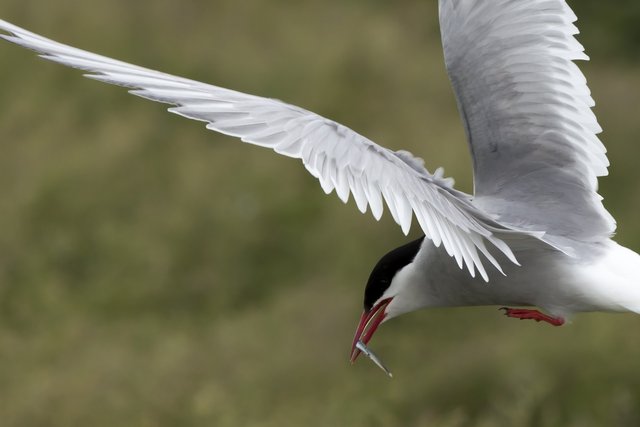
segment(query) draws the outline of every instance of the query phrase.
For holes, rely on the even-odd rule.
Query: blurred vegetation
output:
[[[632,62],[640,61],[640,27],[637,20],[640,15],[640,3],[634,0],[620,0],[610,5],[604,4],[597,0],[574,0],[569,2],[579,18],[582,31],[581,41],[586,45],[591,53],[600,56],[606,56],[608,60],[620,59]]]
[[[379,223],[321,192],[317,183],[294,161],[207,131],[201,125],[166,113],[164,107],[128,96],[124,90],[81,79],[78,72],[37,60],[31,52],[0,43],[0,213],[0,426],[495,426],[637,426],[640,422],[639,316],[598,314],[578,315],[574,323],[562,328],[507,320],[493,308],[434,310],[411,314],[383,326],[372,345],[396,373],[392,382],[365,361],[349,367],[347,356],[369,270],[381,254],[407,240],[387,216]],[[443,67],[435,0],[294,2],[285,0],[214,1],[114,0],[108,2],[4,0],[2,18],[58,40],[135,63],[256,94],[284,99],[331,117],[394,149],[406,148],[424,157],[431,169],[442,164],[464,190],[471,190],[470,165],[461,127]],[[608,207],[619,221],[619,241],[637,250],[640,246],[638,154],[640,85],[638,3],[630,0],[616,2],[616,7],[594,0],[572,1],[592,63],[582,64],[598,104],[597,109],[613,168],[601,186]]]

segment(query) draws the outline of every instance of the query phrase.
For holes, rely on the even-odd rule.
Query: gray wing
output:
[[[472,275],[478,270],[486,281],[488,276],[479,256],[480,252],[501,272],[500,266],[484,242],[489,242],[512,261],[516,261],[510,249],[499,236],[519,233],[500,225],[470,202],[470,196],[453,189],[449,180],[443,178],[440,173],[430,175],[420,160],[405,151],[393,152],[378,145],[346,127],[308,111],[279,101],[246,94],[143,68],[81,50],[52,41],[0,20],[0,29],[10,34],[0,36],[9,41],[38,52],[43,58],[90,72],[89,77],[105,82],[131,88],[131,93],[148,99],[175,105],[170,111],[192,119],[204,121],[209,129],[241,138],[245,142],[270,148],[281,154],[302,160],[307,170],[317,178],[326,194],[334,190],[345,203],[352,194],[358,208],[364,213],[369,206],[375,218],[380,219],[385,201],[395,221],[408,233],[414,213],[424,233],[437,247],[442,243],[447,252],[456,259],[460,267],[466,265]]]
[[[446,65],[457,99],[472,154],[474,170],[475,202],[486,211],[496,214],[499,221],[529,230],[546,231],[545,240],[569,252],[574,241],[591,242],[610,237],[615,229],[615,221],[605,209],[597,192],[597,177],[607,174],[608,161],[605,148],[596,135],[602,131],[591,109],[594,104],[584,76],[573,61],[589,59],[574,36],[578,31],[574,24],[576,17],[564,0],[439,0],[441,29]]]

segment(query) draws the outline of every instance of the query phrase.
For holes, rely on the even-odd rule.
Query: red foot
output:
[[[554,326],[562,326],[566,321],[561,317],[553,317],[542,313],[537,310],[521,309],[516,309],[504,307],[499,309],[504,311],[507,317],[522,319],[529,319],[534,320],[537,322],[543,321],[548,323]]]

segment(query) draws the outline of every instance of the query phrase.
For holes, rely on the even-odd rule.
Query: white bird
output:
[[[374,267],[365,289],[364,310],[353,341],[351,361],[363,351],[382,367],[382,363],[365,347],[380,324],[401,314],[428,307],[503,305],[507,316],[562,325],[571,313],[591,311],[640,311],[640,255],[610,240],[616,226],[597,193],[597,178],[607,174],[608,161],[605,148],[596,135],[602,131],[591,109],[594,105],[585,78],[573,61],[588,59],[576,38],[575,16],[564,0],[439,0],[439,14],[446,66],[456,97],[473,159],[474,195],[455,190],[439,169],[433,175],[425,169],[424,162],[405,151],[394,152],[333,121],[281,101],[254,96],[139,67],[58,43],[1,20],[2,38],[39,53],[43,58],[87,71],[90,78],[129,88],[132,94],[173,105],[168,111],[208,123],[206,127],[300,160],[328,194],[334,190],[345,203],[352,194],[358,208],[380,218],[384,203],[405,234],[409,231],[414,214],[425,237],[387,253]],[[536,306],[543,310],[509,308],[505,306]]]

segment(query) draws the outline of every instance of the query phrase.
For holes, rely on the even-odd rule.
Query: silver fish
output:
[[[369,358],[379,367],[390,377],[393,377],[392,373],[387,369],[379,358],[360,340],[356,343],[356,347]]]

